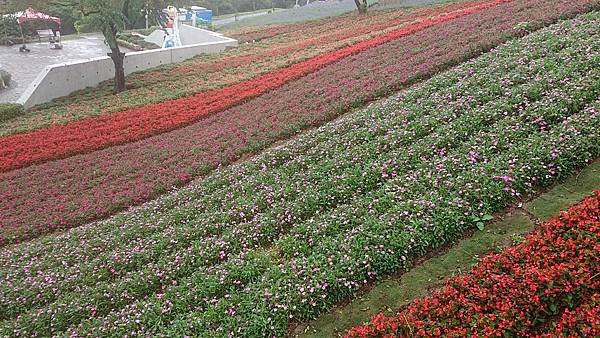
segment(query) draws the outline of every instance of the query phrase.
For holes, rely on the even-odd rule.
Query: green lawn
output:
[[[590,195],[593,190],[600,189],[600,160],[595,162],[586,169],[575,175],[567,179],[564,183],[559,185],[526,204],[526,209],[538,218],[542,220],[546,220],[556,215],[561,211],[566,209],[571,205],[576,203],[586,196]]]

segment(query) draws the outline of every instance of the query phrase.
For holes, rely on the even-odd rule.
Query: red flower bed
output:
[[[519,33],[514,27],[520,22],[527,21],[536,26],[547,24],[564,15],[572,15],[588,10],[591,4],[598,4],[598,0],[558,0],[550,4],[545,0],[516,0],[470,16],[466,16],[427,29],[344,59],[250,101],[206,118],[190,126],[135,142],[65,159],[45,163],[0,174],[0,245],[17,242],[62,228],[74,227],[112,214],[130,206],[152,199],[172,187],[186,183],[216,167],[229,163],[311,126],[321,125],[360,104],[399,89],[476,55]],[[370,64],[367,72],[364,64]]]
[[[254,79],[221,89],[205,92],[189,97],[165,102],[141,108],[127,110],[119,113],[87,119],[67,124],[34,131],[29,133],[8,136],[0,139],[0,171],[7,171],[33,164],[87,152],[137,140],[189,124],[209,114],[224,110],[276,88],[292,80],[299,78],[346,57],[375,47],[424,29],[459,17],[475,13],[511,0],[493,0],[461,9],[433,19],[424,18],[416,19],[415,23],[379,37],[369,40],[329,53],[314,58]]]
[[[493,254],[486,257],[469,273],[449,280],[443,288],[430,297],[416,300],[395,316],[390,317],[380,314],[374,317],[368,325],[355,327],[348,332],[346,337],[448,336],[480,336],[493,337],[506,335],[523,337],[545,335],[549,336],[580,335],[598,336],[600,332],[598,312],[598,291],[600,287],[600,279],[597,274],[600,270],[600,191],[580,204],[543,225],[518,246],[512,247],[499,254]]]

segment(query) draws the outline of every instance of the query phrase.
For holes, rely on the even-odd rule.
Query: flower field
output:
[[[484,337],[495,337],[509,334],[513,336],[562,337],[600,337],[600,280],[594,277],[600,270],[598,255],[600,251],[600,190],[594,196],[587,198],[580,204],[543,225],[522,243],[503,252],[485,257],[471,272],[447,281],[446,286],[429,297],[416,300],[398,314],[390,317],[380,314],[374,317],[368,325],[355,327],[348,332],[347,338],[436,336],[457,337],[473,336]]]
[[[357,53],[365,51],[432,26],[463,16],[479,12],[510,0],[492,0],[438,17],[421,20],[381,36],[346,47],[255,78],[251,80],[231,85],[224,88],[200,93],[193,96],[142,107],[113,114],[83,120],[63,125],[54,126],[22,134],[13,135],[0,138],[0,171],[6,171],[50,160],[58,159],[115,145],[134,141],[190,124],[210,114],[222,111],[277,88],[288,82],[302,77],[330,64]]]
[[[103,115],[141,106],[145,106],[221,88],[251,79],[314,57],[383,35],[415,21],[436,17],[443,13],[456,12],[477,4],[483,0],[473,0],[466,3],[409,11],[374,12],[372,15],[364,16],[351,15],[326,21],[312,22],[300,25],[286,25],[286,31],[256,43],[244,44],[237,48],[227,51],[225,55],[203,56],[180,64],[167,66],[154,70],[133,74],[128,77],[128,85],[131,89],[118,95],[113,95],[110,82],[99,88],[86,90],[37,109],[32,113],[9,121],[0,125],[0,136],[21,133],[54,125],[63,124],[92,116]],[[245,41],[244,34],[235,35]]]
[[[482,217],[513,203],[518,196],[568,175],[600,155],[600,41],[599,36],[600,12],[593,12],[551,26],[504,45],[391,98],[341,118],[239,164],[221,168],[185,187],[97,223],[5,247],[0,250],[0,335],[19,336],[46,335],[71,336],[284,336],[290,322],[311,318],[352,295],[358,288],[382,275],[407,267],[414,259],[461,236],[465,230],[475,227],[472,217]],[[484,37],[496,33],[491,27],[512,26],[519,16],[548,13],[541,4],[509,13],[500,7],[477,14],[480,24],[472,30]],[[458,26],[435,26],[432,34],[460,26],[465,41],[480,41],[463,28],[475,19],[471,16],[451,21]],[[582,307],[582,313],[566,313],[560,325],[571,325],[572,318],[594,312],[594,305],[576,304]],[[104,172],[98,172],[97,180],[113,179]],[[495,20],[485,21],[487,13],[493,13]],[[60,175],[58,168],[47,177]],[[346,60],[360,60],[360,54]],[[533,1],[513,1],[522,5]],[[413,39],[425,38],[417,32]]]
[[[228,36],[230,36],[243,43],[247,42],[267,40],[284,36],[293,36],[298,39],[301,36],[317,34],[327,31],[338,29],[342,25],[349,24],[362,31],[362,27],[371,25],[374,20],[381,20],[391,15],[395,17],[404,10],[395,11],[370,11],[367,16],[356,15],[356,13],[347,14],[330,20],[309,21],[303,23],[271,25],[263,26],[253,26],[229,29],[223,32]],[[476,0],[468,0],[454,4],[444,5],[437,8],[433,7],[426,7],[421,9],[413,10],[412,13],[426,13],[435,10],[447,11],[450,9],[457,9],[464,8],[476,2]],[[410,9],[405,11],[411,13]]]
[[[506,38],[523,33],[516,25],[529,19],[533,28],[586,9],[597,2],[583,1],[579,2],[565,1],[550,4],[541,0],[516,0],[509,3],[440,24],[347,58],[231,109],[215,114],[187,127],[152,137],[141,141],[0,174],[0,211],[5,216],[0,221],[0,242],[9,243],[38,236],[58,228],[70,228],[107,216],[126,207],[146,201],[211,170],[229,163],[311,126],[319,125],[367,101],[406,86],[454,64],[458,63],[502,42]],[[368,71],[363,69],[363,64],[371,64]]]

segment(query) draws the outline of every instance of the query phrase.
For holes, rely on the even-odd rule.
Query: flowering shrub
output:
[[[598,83],[600,68],[596,67],[598,12],[539,31],[436,77],[393,98],[337,120],[239,164],[221,168],[181,189],[100,222],[0,249],[0,336],[223,336],[284,336],[290,321],[312,318],[354,293],[358,288],[379,276],[407,267],[414,259],[461,236],[465,230],[477,226],[472,220],[503,208],[536,186],[549,184],[600,156]],[[114,178],[100,171],[97,180]]]
[[[468,273],[449,280],[444,287],[431,296],[413,301],[408,307],[396,315],[388,317],[383,314],[376,315],[369,324],[351,329],[346,336],[355,338],[382,337],[448,336],[453,337],[476,336],[480,337],[517,336],[521,337],[536,336],[579,336],[597,337],[600,333],[600,305],[599,301],[600,279],[594,277],[600,270],[598,255],[600,251],[600,190],[594,196],[587,198],[580,204],[543,225],[519,245],[486,257]]]
[[[74,227],[153,198],[174,186],[181,185],[218,167],[229,163],[309,127],[319,125],[379,95],[385,95],[458,62],[478,54],[482,50],[500,43],[505,37],[520,33],[512,29],[516,24],[532,18],[531,27],[558,19],[558,15],[568,15],[585,9],[588,3],[565,0],[551,3],[543,0],[518,0],[471,16],[467,16],[438,25],[342,60],[234,108],[210,116],[190,126],[133,143],[0,174],[0,242],[15,242],[61,228]],[[485,87],[490,98],[496,98],[501,94],[494,83],[502,75],[497,71],[491,75],[485,71],[487,64],[475,68],[483,75],[473,85],[472,97]],[[577,57],[585,63],[576,63],[577,67],[590,68],[584,56],[588,52],[580,37],[573,37],[566,42],[578,49]],[[540,51],[545,51],[546,36],[533,45]],[[510,93],[512,83],[506,83],[502,89]],[[519,45],[511,51],[517,55],[524,46]],[[462,72],[460,76],[472,77],[471,70]],[[504,58],[504,63],[517,61]],[[590,45],[595,45],[597,41],[591,40]],[[494,59],[487,63],[496,64]]]
[[[463,16],[479,12],[491,7],[512,0],[492,0],[434,18],[415,19],[416,22],[381,36],[346,47],[249,80],[220,89],[200,93],[192,96],[103,116],[81,120],[64,125],[54,126],[22,134],[12,135],[0,138],[0,171],[6,171],[45,161],[62,158],[140,139],[187,125],[207,115],[224,110],[279,87],[292,80],[300,78],[325,66],[357,53],[367,50],[432,26]]]

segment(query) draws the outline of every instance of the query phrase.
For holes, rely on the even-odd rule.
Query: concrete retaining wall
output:
[[[76,91],[95,86],[104,81],[114,78],[114,67],[112,61],[108,56],[47,66],[29,86],[17,101],[26,108],[51,101],[56,98],[66,96]],[[124,66],[126,75],[168,64],[177,63],[204,53],[220,53],[228,47],[237,46],[237,40],[220,35],[218,40],[172,48],[129,53],[125,54]],[[187,26],[195,30],[198,28]]]

